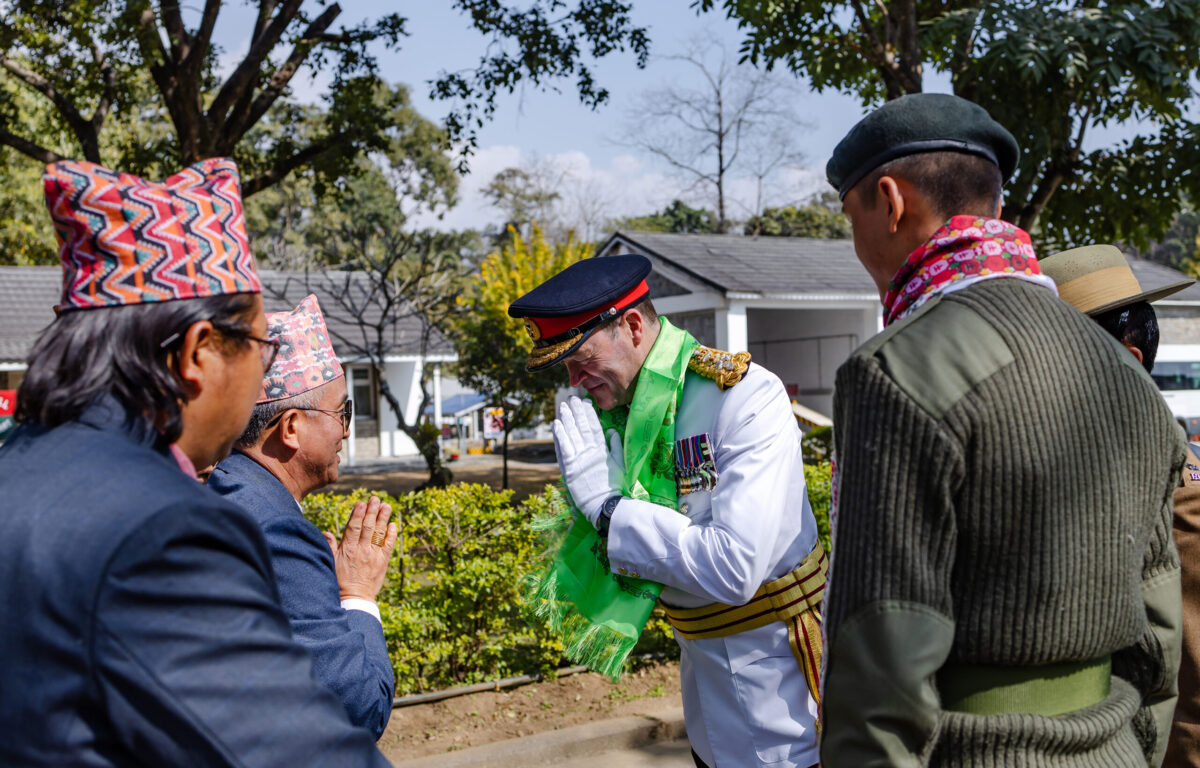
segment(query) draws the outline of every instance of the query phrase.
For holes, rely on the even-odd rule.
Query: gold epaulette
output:
[[[699,345],[694,351],[688,364],[690,370],[714,381],[721,390],[731,387],[740,381],[747,371],[751,356],[748,352],[732,353]]]

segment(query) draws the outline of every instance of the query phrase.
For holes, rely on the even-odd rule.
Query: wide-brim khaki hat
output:
[[[1143,290],[1123,253],[1113,245],[1101,244],[1069,249],[1037,260],[1042,272],[1054,280],[1062,299],[1086,314],[1093,315],[1142,301],[1155,302],[1193,285],[1196,280],[1189,278],[1148,290]]]

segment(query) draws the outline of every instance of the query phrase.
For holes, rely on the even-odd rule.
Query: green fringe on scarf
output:
[[[564,509],[530,523],[546,537],[547,550],[536,570],[522,579],[522,607],[528,619],[544,624],[563,643],[567,658],[617,680],[663,588],[662,584],[612,573],[607,554],[607,546],[563,490]],[[622,435],[626,472],[621,491],[625,497],[645,500],[674,509],[676,500],[673,451],[675,416],[691,356],[698,343],[692,336],[662,319],[659,334],[639,374],[632,404],[599,414],[605,433],[614,428]]]

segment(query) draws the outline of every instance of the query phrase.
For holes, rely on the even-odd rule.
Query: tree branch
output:
[[[255,176],[243,184],[242,191],[244,197],[248,197],[279,182],[289,174],[294,169],[310,162],[326,152],[330,151],[345,138],[344,134],[337,134],[314,142],[307,147],[280,161],[268,170]]]
[[[258,39],[264,32],[277,5],[277,0],[260,0],[258,12],[255,25],[251,39],[252,42]]]
[[[0,64],[13,75],[51,100],[62,115],[73,126],[86,123],[70,98],[56,89],[50,81],[40,75],[25,68],[12,59],[0,53]]]
[[[862,49],[862,53],[881,71],[889,69],[886,52],[886,45],[881,41],[872,25],[860,0],[851,0],[851,5],[864,35],[870,44],[869,48]]]
[[[188,57],[195,57],[198,61],[203,59],[206,54],[211,42],[211,38],[217,17],[222,4],[220,0],[207,0],[198,30],[193,42],[192,50]]]
[[[0,144],[8,146],[28,156],[45,164],[58,162],[67,158],[28,140],[14,134],[0,127]]]
[[[240,139],[249,126],[256,124],[279,97],[312,49],[319,43],[318,38],[340,13],[339,7],[335,4],[327,9],[311,23],[293,49],[287,60],[276,70],[265,87],[254,100],[253,104],[246,110],[232,115],[226,123],[224,134]]]
[[[222,86],[208,111],[209,123],[216,125],[223,124],[227,115],[236,103],[246,100],[247,92],[251,92],[260,72],[263,62],[278,42],[299,10],[302,0],[287,0],[275,16],[254,40],[246,56]],[[331,8],[339,8],[336,3]]]
[[[104,83],[104,88],[90,121],[94,132],[98,135],[110,109],[115,93],[115,73],[109,60],[92,40],[91,47],[94,61],[100,69],[102,79]]]
[[[164,26],[171,45],[171,58],[176,61],[186,58],[190,41],[188,34],[184,26],[178,0],[160,0],[159,4]]]
[[[137,33],[138,44],[143,58],[149,65],[152,76],[169,111],[174,103],[175,85],[174,68],[168,53],[162,43],[153,9],[147,6],[140,15]],[[173,119],[177,116],[172,112]],[[180,124],[176,119],[176,125]]]

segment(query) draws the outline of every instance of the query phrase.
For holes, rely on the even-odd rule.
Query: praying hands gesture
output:
[[[620,495],[624,469],[622,439],[615,430],[611,430],[607,442],[594,407],[575,396],[560,404],[558,416],[552,428],[557,457],[564,482],[575,504],[590,522],[595,525],[605,500],[614,495]]]
[[[341,600],[360,599],[374,602],[385,580],[388,563],[398,535],[397,522],[389,522],[391,511],[390,505],[381,502],[378,497],[372,496],[368,502],[359,502],[353,509],[340,543],[332,532],[323,533],[333,552]]]

